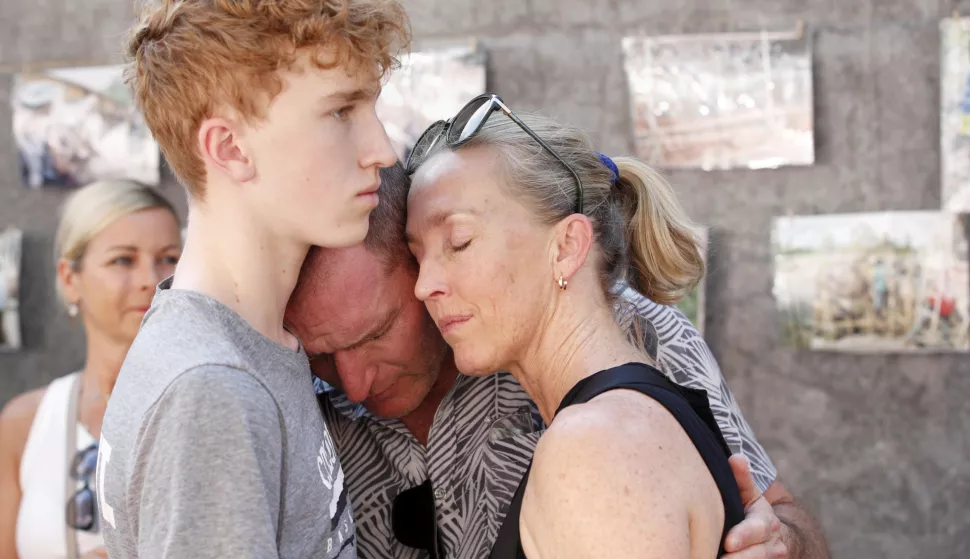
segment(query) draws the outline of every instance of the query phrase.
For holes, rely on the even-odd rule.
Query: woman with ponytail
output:
[[[413,180],[408,202],[407,238],[420,267],[415,293],[424,302],[452,350],[461,373],[480,376],[508,370],[535,401],[547,426],[500,530],[491,557],[557,557],[716,558],[724,553],[724,536],[743,519],[744,511],[737,483],[728,462],[729,451],[702,392],[674,385],[658,368],[639,340],[621,327],[616,318],[617,292],[626,282],[657,303],[672,304],[688,293],[705,274],[693,226],[665,181],[648,166],[632,158],[612,158],[596,152],[580,131],[540,117],[519,118],[495,95],[473,99],[453,120],[433,124],[415,146],[407,165]]]

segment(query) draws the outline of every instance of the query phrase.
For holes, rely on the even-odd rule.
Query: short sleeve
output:
[[[240,370],[221,366],[205,366],[188,371],[179,377],[147,413],[135,447],[130,481],[128,510],[138,515],[131,523],[139,558],[214,557],[265,558],[278,556],[277,537],[280,502],[282,462],[282,427],[278,407],[270,394],[254,377]]]

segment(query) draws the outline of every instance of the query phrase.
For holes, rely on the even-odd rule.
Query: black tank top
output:
[[[728,462],[730,451],[712,414],[705,391],[676,385],[657,369],[642,363],[630,363],[599,372],[581,381],[568,392],[557,410],[557,414],[567,406],[584,403],[605,392],[617,389],[628,389],[640,392],[659,402],[676,418],[690,438],[705,462],[717,485],[724,505],[725,517],[718,557],[724,554],[724,540],[728,531],[744,519],[744,510],[735,478]],[[514,495],[507,514],[491,552],[490,559],[526,559],[520,541],[519,524],[523,496],[531,468],[531,462]]]

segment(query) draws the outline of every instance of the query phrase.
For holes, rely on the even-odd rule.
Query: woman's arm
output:
[[[29,431],[44,391],[38,390],[21,395],[10,401],[0,412],[0,495],[5,496],[0,501],[0,557],[17,559],[18,555],[16,548],[16,525],[21,499],[19,480],[19,465]]]
[[[520,524],[523,547],[529,559],[564,559],[593,557],[679,559],[717,556],[725,514],[718,488],[699,453],[678,422],[662,405],[644,395],[629,391],[615,391],[603,395],[582,406],[565,409],[538,443],[524,499]]]

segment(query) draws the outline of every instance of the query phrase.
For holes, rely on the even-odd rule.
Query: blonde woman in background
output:
[[[93,475],[104,410],[123,361],[152,300],[157,283],[173,273],[181,251],[179,219],[170,203],[154,190],[128,181],[97,182],[75,192],[64,206],[55,241],[55,252],[58,293],[70,316],[80,319],[86,335],[86,356],[82,370],[56,379],[46,387],[20,395],[9,402],[0,413],[0,530],[0,558],[46,559],[106,557],[99,531]]]

